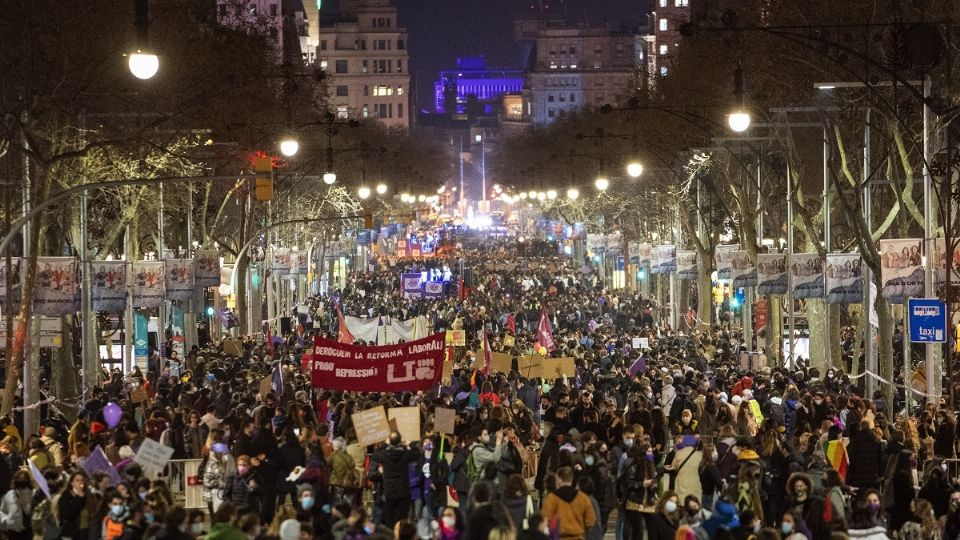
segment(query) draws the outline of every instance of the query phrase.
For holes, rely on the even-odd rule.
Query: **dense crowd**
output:
[[[467,296],[450,286],[444,299],[404,299],[398,282],[401,271],[432,269],[437,276],[448,274],[455,261],[402,262],[381,260],[366,271],[350,275],[344,288],[313,298],[295,311],[297,331],[268,344],[244,337],[239,355],[218,342],[191,349],[183,358],[154,356],[144,372],[111,373],[68,423],[49,410],[41,433],[22,436],[11,419],[0,420],[0,485],[9,487],[0,503],[0,527],[10,539],[80,540],[191,539],[424,538],[446,540],[615,538],[661,540],[822,540],[834,538],[955,540],[960,534],[960,491],[955,464],[956,422],[952,409],[930,402],[911,416],[887,409],[883,399],[866,398],[841,367],[770,367],[747,352],[735,327],[676,331],[663,324],[657,303],[634,292],[604,290],[595,275],[564,259],[470,252],[464,258],[472,272]],[[468,344],[454,348],[452,375],[431,392],[362,394],[311,387],[300,360],[312,334],[337,339],[337,307],[354,316],[426,317],[433,330],[465,329]],[[493,350],[519,356],[535,353],[540,317],[549,319],[557,357],[574,357],[576,371],[547,379],[520,376],[516,358],[510,372],[482,371],[481,334],[487,332]],[[419,440],[403,440],[398,432],[377,446],[360,447],[350,415],[377,405],[420,407],[423,430]],[[193,482],[202,485],[202,508],[191,508],[171,487],[183,472],[170,464],[163,472],[147,470],[134,458],[148,439],[173,449],[173,462],[199,464]],[[435,407],[456,409],[455,433],[443,436],[433,430]],[[279,382],[266,392],[260,382],[280,372]],[[109,401],[120,406],[119,420],[104,412]],[[90,464],[106,460],[108,471]],[[633,347],[640,337],[648,347]]]

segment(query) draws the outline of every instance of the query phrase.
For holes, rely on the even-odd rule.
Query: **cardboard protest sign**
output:
[[[454,434],[455,426],[456,413],[454,409],[436,407],[434,411],[434,433]]]
[[[259,396],[261,400],[272,390],[272,376],[268,376],[261,379],[259,386]]]
[[[149,438],[144,438],[138,451],[132,460],[146,470],[151,471],[156,474],[161,473],[171,458],[174,452],[173,448],[161,444]]]
[[[466,332],[463,330],[448,330],[446,333],[446,342],[451,345],[456,346],[466,346]]]
[[[544,357],[536,354],[532,355],[526,355],[518,358],[518,370],[521,376],[527,378],[531,378],[540,377],[542,372],[542,361]]]
[[[563,376],[574,377],[576,373],[574,358],[570,357],[563,357],[561,358],[544,358],[541,363],[541,377],[548,379],[562,378]]]
[[[512,335],[508,334],[503,337],[503,343],[504,347],[509,348],[511,348],[515,346],[515,339],[516,338]]]
[[[135,389],[130,392],[130,398],[132,402],[136,403],[140,403],[144,402],[148,400],[148,394],[145,388],[141,387]]]
[[[242,356],[243,350],[242,344],[239,340],[233,339],[228,339],[223,341],[223,349],[225,354],[229,356]]]
[[[388,418],[396,423],[396,429],[400,434],[403,441],[412,442],[419,440],[421,436],[421,428],[419,407],[404,407],[392,408],[388,410]]]
[[[493,352],[491,355],[491,370],[495,372],[500,372],[508,374],[512,371],[512,354]]]
[[[352,414],[351,419],[358,441],[361,446],[368,446],[382,442],[389,438],[390,432],[390,428],[383,405]]]

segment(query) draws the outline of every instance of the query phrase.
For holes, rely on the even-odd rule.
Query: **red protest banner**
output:
[[[438,333],[423,339],[389,346],[356,346],[314,337],[311,378],[313,387],[335,390],[388,392],[406,391],[413,392],[430,389],[440,381],[442,371],[445,347],[445,333]]]

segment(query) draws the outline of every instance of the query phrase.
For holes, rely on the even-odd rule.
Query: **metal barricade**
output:
[[[181,460],[170,460],[162,473],[155,477],[166,482],[173,497],[174,503],[188,509],[206,509],[207,507],[203,500],[202,478],[198,475],[199,469],[202,459],[185,459]]]

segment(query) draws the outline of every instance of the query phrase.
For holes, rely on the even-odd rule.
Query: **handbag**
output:
[[[676,478],[681,470],[692,457],[696,451],[695,448],[681,463],[677,469],[669,472],[669,482],[668,486],[669,490],[674,491],[675,487]]]

